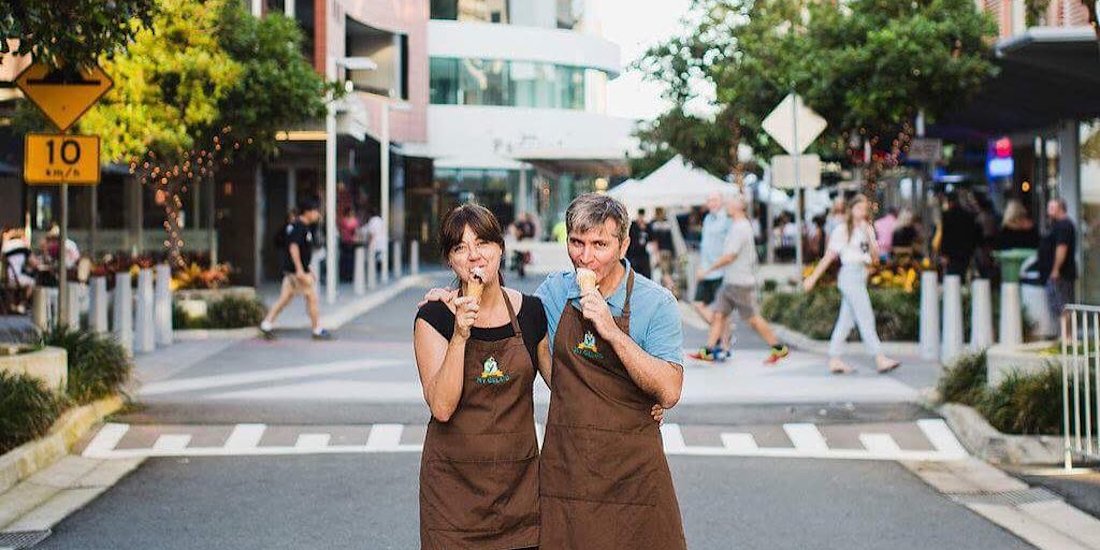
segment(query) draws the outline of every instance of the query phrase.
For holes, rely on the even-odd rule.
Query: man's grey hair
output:
[[[566,212],[566,227],[568,233],[579,232],[583,233],[596,228],[602,227],[605,221],[610,219],[616,222],[618,226],[617,237],[623,243],[627,238],[630,221],[626,207],[619,201],[609,196],[595,193],[587,193],[579,196],[571,202]]]

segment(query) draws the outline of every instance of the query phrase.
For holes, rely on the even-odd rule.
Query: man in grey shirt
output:
[[[740,314],[771,348],[765,364],[774,364],[789,355],[789,348],[780,342],[771,327],[760,314],[756,299],[756,264],[757,260],[752,227],[745,213],[745,203],[739,196],[729,200],[726,205],[732,223],[724,243],[722,255],[712,264],[701,269],[700,276],[719,271],[723,273],[723,282],[714,304],[714,317],[710,325],[707,346],[695,358],[705,360],[723,360],[729,356],[729,350],[721,349],[720,344],[729,330],[729,316],[735,308]]]

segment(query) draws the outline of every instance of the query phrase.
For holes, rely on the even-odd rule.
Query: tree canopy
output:
[[[996,31],[992,21],[976,10],[972,0],[917,0],[909,3],[890,0],[852,0],[840,3],[803,0],[693,0],[688,32],[651,48],[636,65],[652,80],[662,83],[673,108],[637,131],[646,153],[664,157],[675,151],[718,176],[740,172],[735,152],[738,144],[749,144],[760,158],[781,152],[760,127],[764,118],[791,90],[798,93],[830,123],[825,135],[812,148],[828,156],[843,156],[855,137],[872,141],[882,148],[895,145],[894,139],[921,110],[932,119],[964,104],[996,70],[989,58],[988,41]],[[688,115],[684,106],[696,97],[702,81],[714,88],[714,119]],[[634,165],[646,169],[645,161]]]
[[[56,66],[63,62],[83,67],[95,64],[101,55],[109,56],[125,47],[144,26],[151,24],[156,12],[158,0],[36,0],[30,1],[10,0],[0,3],[0,54],[14,53],[20,55],[32,54],[36,60]],[[18,45],[13,53],[5,38],[18,39]]]

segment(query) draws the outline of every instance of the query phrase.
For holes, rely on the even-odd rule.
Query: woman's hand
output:
[[[459,297],[454,299],[455,313],[455,335],[467,340],[470,335],[470,330],[474,323],[477,317],[479,309],[478,301],[475,297]]]
[[[651,410],[651,414],[653,418],[659,425],[663,423],[665,409],[658,404],[654,404]]]
[[[811,276],[804,280],[802,285],[805,292],[810,292],[814,287],[816,283],[816,278]]]

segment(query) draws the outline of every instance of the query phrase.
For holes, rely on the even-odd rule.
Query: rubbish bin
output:
[[[1009,282],[1018,283],[1020,280],[1021,265],[1028,259],[1036,254],[1036,250],[1027,248],[1015,248],[1002,251],[997,251],[993,253],[994,257],[998,260],[1001,266],[1001,272],[1002,282]]]

